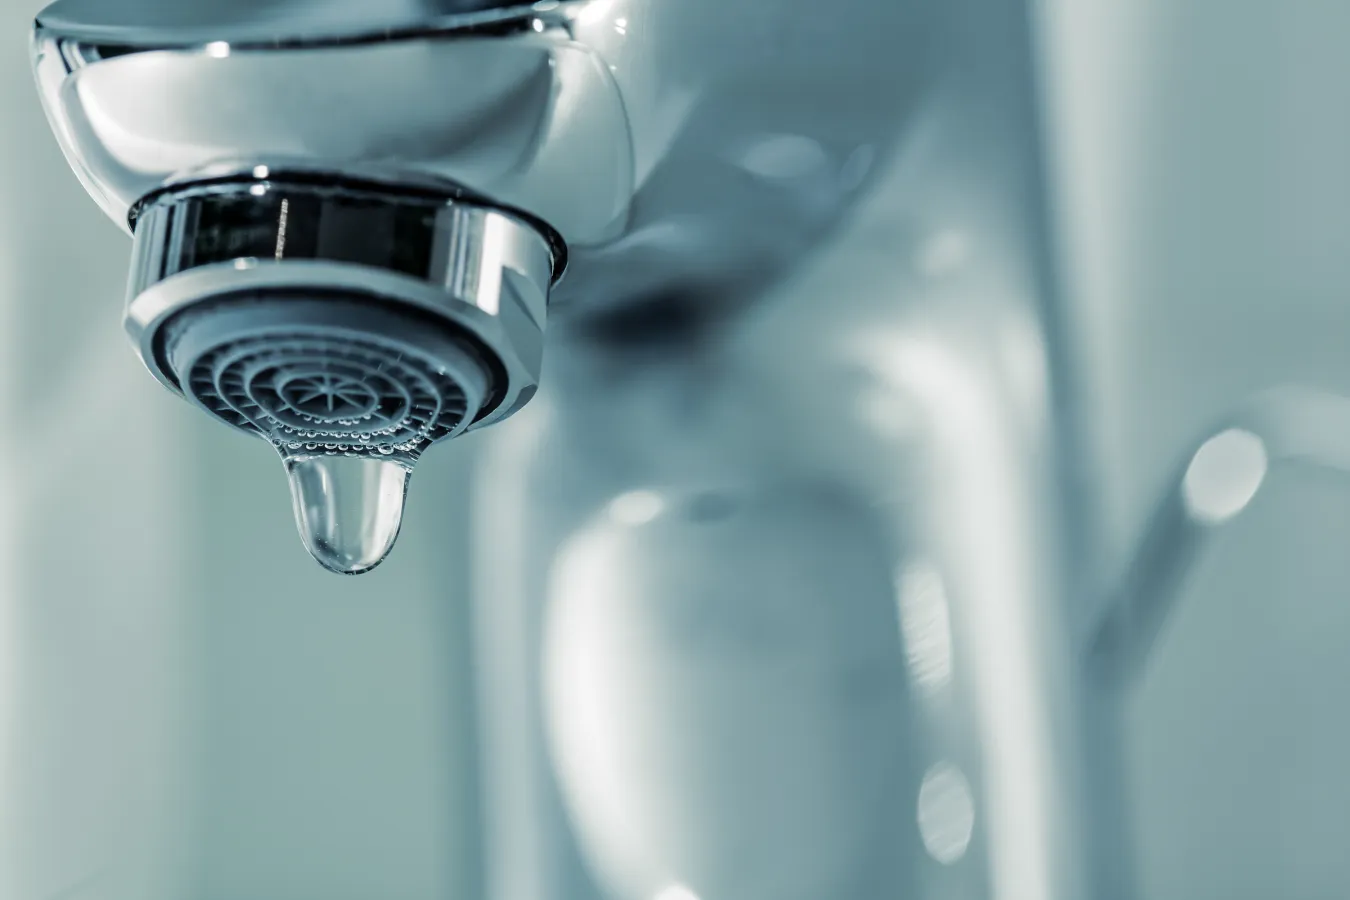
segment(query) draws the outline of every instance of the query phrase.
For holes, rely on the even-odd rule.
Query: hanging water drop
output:
[[[329,571],[354,575],[372,570],[389,554],[399,534],[410,471],[433,434],[444,441],[464,431],[484,409],[494,383],[490,373],[463,344],[465,337],[453,328],[440,328],[356,301],[293,299],[274,303],[223,303],[185,317],[181,335],[176,332],[171,362],[179,382],[201,393],[193,395],[207,410],[248,409],[248,426],[276,446],[287,470],[298,530],[311,555]],[[418,402],[382,402],[382,392],[422,399]],[[433,378],[429,373],[444,369],[455,377]]]
[[[407,464],[391,460],[325,455],[286,457],[285,462],[290,481],[296,522],[302,539],[312,556],[324,567],[339,574],[356,575],[369,571],[381,563],[391,550],[399,533],[411,469]]]

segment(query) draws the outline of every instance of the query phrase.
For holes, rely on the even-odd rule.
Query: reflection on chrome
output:
[[[747,145],[735,161],[746,172],[757,177],[774,181],[798,181],[821,175],[827,170],[831,162],[830,157],[817,140],[801,135],[762,135]]]
[[[933,766],[925,775],[919,792],[917,806],[917,821],[925,848],[932,858],[943,865],[954,865],[964,857],[973,835],[975,819],[974,801],[969,784],[960,769],[951,763],[944,762]]]
[[[1000,400],[997,374],[985,370],[978,354],[962,354],[960,345],[935,334],[899,333],[860,337],[853,351],[899,394],[913,396],[924,409],[930,468],[919,515],[962,606],[953,612],[954,639],[962,649],[959,664],[968,668],[974,726],[980,734],[992,897],[1001,898],[1082,896],[1084,852],[1070,849],[1084,839],[1084,811],[1076,806],[1083,724],[1075,710],[1071,640],[1064,630],[1066,599],[1057,593],[1058,564],[1047,534],[1054,516],[1052,493],[1039,497],[1033,461],[1024,457],[1011,409]]]
[[[618,524],[635,527],[650,523],[662,514],[665,508],[665,502],[659,493],[648,490],[636,490],[620,495],[609,504],[609,517]]]
[[[580,4],[575,15],[575,19],[579,24],[590,25],[604,22],[609,19],[615,5],[615,0],[593,0],[589,4]]]
[[[654,900],[700,900],[699,896],[689,888],[680,884],[676,884],[665,888],[656,895]]]
[[[1211,524],[1219,524],[1239,514],[1254,498],[1266,475],[1268,464],[1266,449],[1260,437],[1242,429],[1235,428],[1224,431],[1205,442],[1193,456],[1182,482],[1182,494],[1186,507],[1193,517]]]
[[[607,895],[626,900],[651,900],[678,885],[703,897],[745,900],[807,900],[836,895],[870,866],[873,853],[918,785],[908,784],[903,657],[896,628],[890,554],[870,509],[845,496],[796,484],[738,492],[734,509],[700,486],[666,496],[667,509],[691,513],[660,515],[635,528],[625,518],[645,519],[655,505],[625,500],[643,515],[614,518],[614,499],[564,539],[554,556],[545,594],[542,685],[549,754],[582,852]]]
[[[884,440],[901,440],[913,436],[917,425],[909,408],[894,392],[876,384],[868,384],[858,391],[854,403],[858,416]]]
[[[927,278],[939,278],[953,273],[966,263],[971,254],[970,237],[966,232],[954,228],[936,232],[921,244],[916,262],[918,271]]]
[[[952,648],[948,603],[941,574],[931,565],[916,563],[904,568],[898,579],[898,594],[900,618],[911,675],[916,684],[930,694],[934,694],[950,682],[952,671]]]

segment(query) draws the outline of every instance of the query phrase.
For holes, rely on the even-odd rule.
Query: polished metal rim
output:
[[[338,294],[386,303],[454,325],[483,349],[483,354],[498,370],[494,395],[475,424],[488,424],[512,413],[532,397],[540,374],[549,289],[557,262],[548,240],[528,222],[492,208],[412,195],[405,197],[332,184],[283,184],[259,181],[199,186],[163,196],[146,205],[138,222],[125,325],[143,363],[168,389],[181,392],[162,348],[165,326],[182,312],[228,298],[250,296],[281,300]]]
[[[406,15],[380,14],[380,4],[367,4],[369,12],[363,16],[335,15],[320,3],[275,22],[249,17],[233,20],[225,3],[214,4],[227,10],[226,15],[205,16],[199,21],[146,21],[143,17],[120,22],[108,18],[108,11],[117,12],[119,6],[98,1],[96,7],[67,0],[44,9],[34,24],[39,32],[63,42],[68,62],[74,68],[127,52],[164,49],[203,51],[215,44],[228,44],[232,50],[310,48],[354,45],[460,34],[525,32],[566,25],[566,9],[582,4],[577,0],[532,3],[527,0],[498,0],[475,9],[416,9]],[[202,8],[211,13],[211,5]]]

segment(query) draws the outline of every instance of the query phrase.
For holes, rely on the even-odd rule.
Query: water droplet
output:
[[[399,533],[411,468],[397,462],[358,457],[354,458],[332,455],[312,455],[284,459],[291,485],[296,522],[305,546],[318,562],[330,571],[350,575],[363,574],[380,564],[391,550]]]

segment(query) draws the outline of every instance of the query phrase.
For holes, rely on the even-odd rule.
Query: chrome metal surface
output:
[[[82,40],[123,46],[138,46],[148,39],[160,44],[255,41],[268,42],[302,39],[309,41],[337,40],[379,36],[402,30],[463,27],[508,21],[530,15],[531,3],[518,0],[396,0],[371,3],[360,0],[324,0],[320,2],[289,2],[285,0],[198,0],[189,4],[166,0],[119,0],[113,3],[96,0],[60,0],[42,11],[38,24]]]
[[[766,20],[753,5],[595,0],[550,8],[542,31],[484,37],[468,32],[356,45],[233,51],[227,44],[129,53],[72,69],[61,43],[80,28],[68,18],[35,34],[34,62],[41,94],[58,139],[91,194],[119,225],[139,198],[165,184],[262,164],[445,185],[533,215],[556,229],[570,247],[575,274],[559,295],[575,306],[608,306],[667,291],[670,285],[741,283],[737,293],[747,297],[784,272],[851,204],[874,162],[898,137],[945,39],[930,1],[888,4],[849,0],[828,17],[806,15],[809,4],[798,0]],[[167,46],[152,21],[137,46]],[[427,84],[455,85],[453,90],[428,92]],[[767,53],[767,35],[782,52]]]
[[[540,374],[549,289],[559,259],[536,228],[510,215],[492,209],[416,195],[399,196],[358,187],[254,180],[194,187],[163,194],[140,209],[125,324],[145,366],[170,390],[181,390],[164,357],[163,328],[177,313],[230,296],[361,296],[434,315],[476,337],[502,374],[476,424],[496,422],[520,408],[534,393]]]
[[[258,165],[414,182],[432,180],[444,191],[471,190],[499,205],[518,208],[549,223],[571,244],[585,245],[611,237],[622,227],[632,195],[632,146],[623,104],[610,71],[595,53],[560,29],[488,38],[468,34],[327,47],[232,51],[227,45],[131,52],[70,70],[60,31],[39,29],[35,36],[34,65],[48,117],[72,165],[107,214],[126,228],[131,206],[169,181],[197,180],[233,166],[247,171]],[[453,89],[427,91],[427,85],[454,85]]]
[[[1022,8],[961,1],[943,19],[943,56],[917,108],[892,105],[900,139],[877,145],[850,216],[798,262],[790,283],[762,294],[706,262],[707,241],[751,260],[757,241],[793,233],[796,219],[761,216],[757,229],[723,235],[714,215],[656,244],[699,268],[685,279],[654,266],[665,287],[644,310],[587,323],[568,320],[552,337],[550,376],[536,409],[499,435],[480,486],[481,534],[528,523],[510,554],[486,538],[478,594],[491,703],[485,704],[498,885],[502,896],[575,896],[788,898],[849,897],[1131,898],[1129,820],[1118,753],[1119,699],[1084,676],[1081,628],[1090,608],[1092,520],[1076,487],[1075,361],[1055,337],[1066,324],[1050,250],[1028,20]],[[747,169],[786,173],[777,183],[828,197],[857,174],[825,145],[765,136]],[[861,113],[881,90],[886,65],[866,55],[876,81],[848,103]],[[576,835],[576,853],[547,837],[561,822]],[[616,250],[613,279],[640,279]],[[723,120],[722,153],[737,145],[738,129]],[[759,299],[735,310],[726,296]]]

